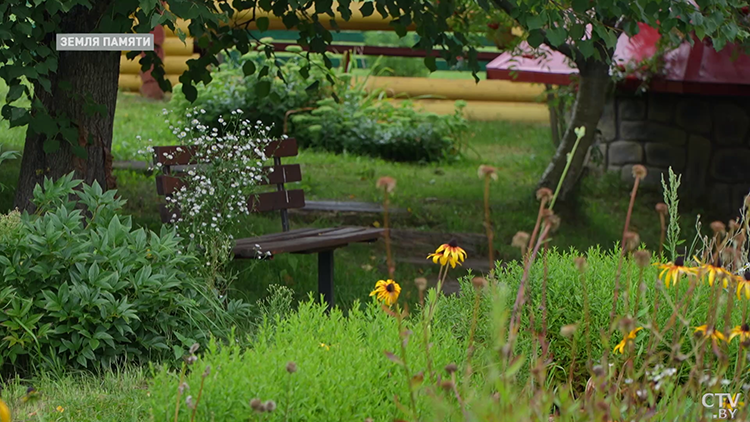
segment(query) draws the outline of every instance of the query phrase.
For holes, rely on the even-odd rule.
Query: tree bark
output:
[[[577,138],[574,129],[582,126],[586,128],[586,134],[580,141],[575,153],[560,191],[560,197],[564,198],[576,184],[582,173],[585,159],[587,152],[595,140],[595,132],[605,104],[607,92],[611,81],[608,64],[600,61],[589,60],[578,65],[580,79],[579,86],[568,127],[556,152],[538,184],[538,187],[547,187],[554,190],[562,176],[567,160],[567,155],[572,150]]]
[[[47,92],[39,84],[34,84],[34,101],[39,100],[52,117],[68,117],[78,128],[78,144],[87,151],[87,159],[81,159],[73,154],[72,145],[66,140],[59,138],[60,149],[50,155],[44,152],[43,145],[48,136],[34,132],[32,123],[27,129],[20,174],[14,204],[18,209],[33,211],[35,206],[31,203],[33,189],[36,184],[42,183],[45,177],[55,179],[74,171],[76,177],[90,184],[97,180],[104,190],[116,187],[112,173],[112,159],[111,152],[114,114],[117,96],[120,56],[119,51],[60,51],[57,72],[50,75],[51,92]],[[63,16],[57,33],[88,33],[93,31],[111,1],[97,1],[91,10],[81,6],[76,6]],[[92,104],[103,106],[100,112],[92,111]],[[54,33],[47,42],[54,43]],[[70,83],[68,87],[60,85],[63,81]]]

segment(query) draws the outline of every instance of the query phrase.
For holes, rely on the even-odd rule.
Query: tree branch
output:
[[[545,29],[539,29],[544,37],[544,44],[553,50],[562,54],[569,58],[576,63],[583,57],[582,53],[574,46],[568,43],[564,43],[558,46],[554,46],[547,37]],[[509,0],[491,0],[496,6],[510,15],[516,10],[516,6]]]

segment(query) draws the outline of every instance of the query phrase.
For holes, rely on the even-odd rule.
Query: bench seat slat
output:
[[[260,185],[274,185],[288,183],[297,182],[302,180],[301,169],[299,164],[289,164],[291,165],[267,166],[263,167],[263,173],[266,177],[257,182]],[[169,195],[180,189],[185,183],[183,179],[177,175],[160,175],[156,177],[157,194],[162,195]]]
[[[196,147],[183,145],[181,146],[158,146],[154,147],[155,163],[160,163],[164,166],[187,165],[198,164],[194,159]],[[298,155],[298,146],[295,138],[288,138],[270,142],[265,149],[266,156],[271,157],[290,157]],[[176,150],[180,147],[181,151]]]
[[[332,229],[308,229],[294,230],[283,234],[291,235],[278,239],[273,239],[273,235],[262,236],[251,238],[239,239],[234,249],[235,258],[259,258],[259,252],[263,254],[269,252],[273,255],[284,253],[312,253],[329,250],[348,245],[349,243],[374,241],[381,237],[384,230],[379,228],[359,227],[341,227]],[[259,248],[254,245],[258,244]]]
[[[287,190],[261,193],[248,199],[248,206],[251,212],[265,212],[296,208],[303,208],[305,205],[304,192],[298,188],[294,190]],[[179,209],[171,209],[165,204],[161,204],[159,209],[162,220],[165,223],[170,222],[173,214],[178,218],[182,217]]]

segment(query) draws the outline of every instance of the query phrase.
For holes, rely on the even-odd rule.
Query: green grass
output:
[[[372,158],[305,150],[289,162],[301,163],[304,181],[295,185],[305,190],[307,199],[347,200],[378,202],[381,194],[374,187],[380,176],[393,176],[398,182],[392,204],[407,212],[393,217],[393,227],[452,233],[483,233],[483,190],[476,172],[480,163],[499,167],[499,180],[492,183],[491,204],[498,258],[505,261],[520,257],[519,251],[509,246],[513,236],[518,230],[531,231],[535,222],[538,204],[534,196],[535,184],[554,152],[548,125],[501,122],[472,122],[465,141],[466,147],[462,158],[452,162],[420,165],[388,162]],[[552,245],[564,249],[572,246],[582,251],[597,243],[608,249],[620,238],[630,190],[614,176],[584,178],[575,197],[558,205],[557,210],[562,218],[561,229],[553,236]],[[133,159],[149,138],[156,144],[175,143],[161,112],[169,103],[151,101],[132,94],[120,93],[116,115],[113,148],[115,159]],[[276,283],[293,287],[299,299],[316,290],[317,263],[316,255],[281,255],[271,261],[250,267],[242,262],[235,264],[241,275],[236,287],[239,294],[253,300],[265,294],[268,285]],[[353,245],[336,251],[336,290],[339,303],[346,306],[368,294],[374,282],[386,275],[381,241],[378,245]],[[158,202],[153,177],[127,171],[116,171],[121,195],[128,200],[126,211],[134,216],[136,223],[153,228],[159,225]],[[642,193],[633,213],[632,225],[649,248],[657,248],[659,225],[653,206],[662,199],[660,192]],[[254,234],[245,229],[238,230],[237,236],[274,232],[281,228],[277,215],[253,217]],[[0,141],[12,148],[21,148],[24,136],[24,127],[0,132]],[[397,277],[408,284],[416,275],[434,272],[430,267],[399,265]],[[0,180],[7,185],[15,186],[19,167],[18,161],[4,164],[0,170]],[[293,229],[305,226],[336,226],[340,221],[322,218],[316,221],[292,220]],[[0,212],[9,209],[12,203],[13,188],[0,193]],[[363,225],[382,224],[379,215],[358,222]],[[684,215],[681,221],[689,228],[694,222],[693,215]],[[418,252],[425,256],[430,250]]]

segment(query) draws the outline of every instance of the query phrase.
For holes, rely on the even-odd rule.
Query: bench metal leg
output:
[[[334,306],[334,253],[333,249],[328,251],[323,251],[318,253],[318,283],[319,295],[323,295],[323,299],[328,305],[329,309]]]

